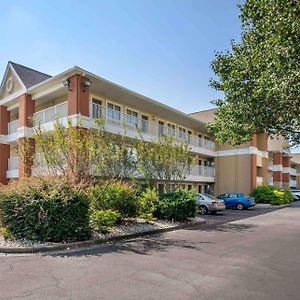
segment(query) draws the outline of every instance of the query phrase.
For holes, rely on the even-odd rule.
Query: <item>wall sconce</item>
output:
[[[88,79],[84,79],[82,83],[83,91],[84,93],[86,90],[86,89],[91,87],[92,86],[92,82]]]
[[[68,87],[68,91],[72,91],[70,85],[71,87],[71,81],[69,78],[63,81],[63,85],[66,87]]]

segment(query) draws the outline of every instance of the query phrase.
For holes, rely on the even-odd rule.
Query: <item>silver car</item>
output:
[[[223,211],[226,209],[224,201],[217,198],[211,195],[203,193],[199,194],[197,194],[197,202],[199,209],[199,213],[203,215],[208,214],[208,212],[214,214],[217,212]]]

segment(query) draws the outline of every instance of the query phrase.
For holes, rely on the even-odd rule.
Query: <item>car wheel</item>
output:
[[[207,207],[202,205],[202,206],[199,207],[199,211],[201,215],[205,215],[209,212],[208,211]]]
[[[238,203],[236,207],[238,210],[242,210],[245,209],[245,205],[242,203]]]

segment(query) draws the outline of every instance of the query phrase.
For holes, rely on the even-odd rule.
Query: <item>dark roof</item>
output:
[[[51,76],[33,69],[27,67],[19,64],[13,63],[15,62],[10,62],[20,79],[23,83],[27,89],[37,84],[50,78]]]

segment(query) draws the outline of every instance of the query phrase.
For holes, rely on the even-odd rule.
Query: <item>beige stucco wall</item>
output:
[[[251,155],[231,155],[233,156],[219,157],[215,158],[216,170],[216,175],[215,194],[219,194],[227,192],[239,192],[249,194],[251,185],[250,186],[251,178]]]
[[[268,140],[268,150],[271,151],[281,151],[288,146],[288,141],[284,139],[284,138],[280,136],[281,137],[269,137]]]

